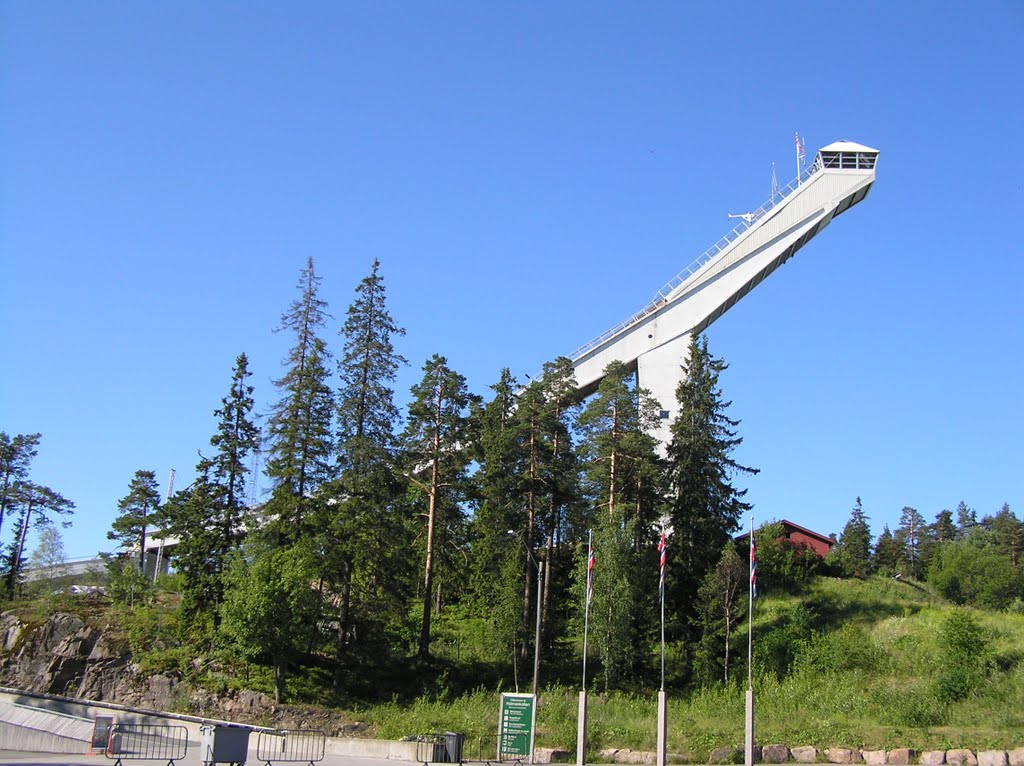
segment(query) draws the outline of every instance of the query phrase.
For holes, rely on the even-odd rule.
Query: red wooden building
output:
[[[825,558],[836,541],[830,537],[818,533],[784,519],[779,521],[784,533],[782,539],[786,540],[796,549],[807,548],[813,550],[820,558]],[[736,538],[738,540],[746,540],[750,533],[746,533]]]

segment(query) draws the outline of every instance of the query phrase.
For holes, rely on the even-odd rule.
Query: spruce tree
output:
[[[584,464],[586,486],[597,515],[615,518],[617,509],[623,514],[636,520],[639,534],[646,540],[653,539],[654,524],[662,511],[657,502],[662,490],[661,462],[657,456],[657,442],[652,433],[657,422],[659,407],[649,392],[633,383],[633,375],[623,363],[615,361],[607,366],[596,396],[587,403],[577,419],[577,426],[581,434],[580,457]],[[633,547],[639,550],[642,540],[638,537]]]
[[[541,515],[547,504],[548,485],[546,469],[550,461],[550,445],[546,437],[549,431],[549,410],[540,382],[533,382],[521,393],[516,411],[519,453],[519,489],[522,506],[520,525],[513,528],[521,542],[519,554],[522,577],[522,596],[521,629],[523,635],[521,659],[526,662],[528,647],[525,637],[534,633],[530,628],[531,604],[536,591],[535,578],[540,575],[540,568],[535,563],[543,535],[541,527]],[[542,635],[543,631],[543,601],[535,607],[541,611]]]
[[[223,600],[224,587],[223,572],[228,554],[238,546],[244,530],[243,519],[247,513],[245,488],[248,474],[247,458],[259,445],[259,430],[252,418],[254,402],[247,356],[243,353],[236,358],[228,393],[214,412],[217,422],[217,432],[209,439],[214,451],[210,457],[201,457],[196,467],[197,479],[189,489],[168,500],[160,509],[157,523],[164,534],[178,538],[175,554],[176,568],[184,578],[183,607],[187,619],[194,620],[201,612],[212,618],[214,629],[219,623],[219,607]]]
[[[376,259],[368,276],[361,281],[340,332],[345,344],[337,365],[340,385],[337,395],[337,447],[341,477],[331,486],[332,502],[325,507],[324,546],[329,581],[337,591],[335,687],[340,685],[345,651],[360,624],[362,634],[380,631],[387,621],[398,617],[405,605],[410,580],[407,554],[407,528],[396,501],[405,486],[399,477],[395,460],[397,411],[391,386],[399,368],[407,362],[395,349],[392,341],[406,332],[394,322],[387,308],[385,285]]]
[[[118,541],[126,550],[138,545],[139,555],[139,570],[145,572],[145,540],[151,517],[160,505],[160,497],[155,473],[150,470],[137,470],[129,485],[128,493],[118,503],[119,514],[113,522],[111,528],[107,533],[107,539]]]
[[[224,557],[222,553],[221,530],[218,521],[222,493],[207,471],[199,474],[190,487],[176,493],[161,506],[155,522],[163,536],[177,538],[178,542],[173,551],[174,568],[182,577],[182,613],[185,626],[195,641],[199,643],[209,638],[209,631],[219,624],[219,607],[223,600],[224,585],[223,578]]]
[[[209,440],[215,451],[211,458],[201,460],[196,471],[202,475],[208,475],[217,489],[218,522],[221,544],[219,554],[223,556],[236,545],[241,532],[242,517],[246,509],[246,486],[250,472],[247,463],[249,455],[260,448],[260,430],[253,417],[254,402],[252,385],[248,382],[251,375],[246,354],[242,353],[236,358],[228,394],[221,401],[221,407],[214,411],[214,416],[218,419],[216,432]]]
[[[319,335],[328,318],[327,305],[319,296],[320,279],[315,273],[311,256],[301,273],[298,285],[301,295],[282,316],[279,329],[294,333],[295,341],[284,362],[288,370],[274,384],[282,395],[273,407],[268,426],[270,442],[266,472],[272,483],[271,498],[267,505],[267,513],[276,517],[272,528],[281,544],[290,544],[310,529],[308,514],[312,512],[317,491],[332,475],[334,400],[328,367],[330,356],[325,343]]]
[[[631,371],[619,361],[607,366],[595,397],[585,405],[577,421],[580,434],[580,459],[584,467],[586,496],[593,511],[594,545],[600,557],[600,576],[595,584],[591,615],[591,624],[596,646],[601,657],[606,690],[627,679],[638,680],[645,660],[644,646],[652,630],[651,600],[644,595],[655,591],[654,522],[660,515],[661,469],[652,432],[659,409],[649,392],[633,384]]]
[[[829,556],[830,562],[836,565],[844,575],[861,577],[871,573],[871,544],[872,536],[868,522],[869,518],[863,510],[861,498],[857,497],[850,517]]]
[[[668,575],[666,598],[669,612],[677,618],[684,629],[692,618],[700,584],[737,527],[740,519],[752,507],[743,500],[747,490],[737,488],[733,483],[736,475],[753,475],[759,471],[739,464],[731,455],[743,441],[737,434],[738,422],[726,414],[731,402],[723,400],[718,379],[729,366],[710,355],[706,338],[695,335],[690,342],[688,359],[684,367],[685,375],[677,389],[678,415],[671,425],[671,441],[666,449],[671,487],[669,514],[672,531],[673,566]]]
[[[1019,566],[1024,558],[1024,523],[1011,510],[1009,504],[1004,503],[999,512],[992,516],[985,516],[982,520],[982,525],[986,530],[994,548],[1001,554],[1007,556],[1015,567]]]
[[[952,519],[952,514],[948,509],[944,509],[937,514],[932,525],[932,534],[934,541],[938,544],[953,541],[956,536],[956,531]]]
[[[412,398],[408,408],[407,424],[402,437],[403,456],[406,462],[405,476],[417,490],[417,509],[426,521],[423,562],[423,603],[418,655],[428,657],[430,649],[432,604],[441,602],[435,570],[444,541],[457,546],[460,537],[459,529],[465,522],[462,504],[469,488],[467,472],[471,452],[468,448],[472,440],[472,425],[469,413],[470,406],[479,399],[469,392],[464,377],[450,369],[444,356],[434,355],[425,363],[423,379],[411,388]]]
[[[970,536],[977,526],[977,518],[976,511],[967,506],[965,502],[961,500],[956,509],[956,539],[965,539]]]
[[[475,414],[479,431],[474,457],[479,467],[473,478],[476,506],[471,523],[473,544],[471,552],[471,584],[472,594],[484,611],[488,613],[490,604],[504,597],[503,591],[511,587],[518,590],[519,576],[509,581],[500,576],[507,563],[511,543],[508,532],[512,531],[526,538],[526,507],[522,498],[522,470],[524,454],[520,448],[522,443],[516,396],[520,386],[506,367],[501,372],[499,381],[492,386],[494,397]],[[513,551],[518,559],[522,558],[517,544]]]
[[[886,574],[895,574],[901,571],[905,562],[905,546],[903,540],[894,536],[889,527],[885,525],[882,532],[877,541],[874,549],[873,560],[875,569]]]

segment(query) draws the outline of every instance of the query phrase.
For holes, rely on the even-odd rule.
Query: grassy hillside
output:
[[[865,580],[817,578],[798,595],[767,596],[756,602],[754,634],[757,742],[765,744],[932,749],[958,747],[1010,749],[1024,744],[1024,615],[953,608],[921,584],[876,577]],[[480,660],[479,643],[488,639],[478,622],[453,618],[439,625],[438,655],[426,663],[405,659],[354,667],[345,699],[332,696],[330,673],[316,664],[293,673],[288,685],[296,703],[330,703],[369,725],[368,734],[386,738],[440,731],[462,731],[472,738],[495,734],[502,673]],[[63,597],[45,611],[79,607],[83,615],[121,636],[145,672],[173,672],[183,678],[180,699],[188,705],[189,688],[221,693],[244,688],[271,693],[273,684],[271,669],[241,664],[223,653],[200,659],[175,641],[177,600],[165,592],[154,604],[127,614]],[[669,751],[702,762],[713,747],[742,745],[744,730],[744,696],[747,680],[745,625],[736,638],[731,683],[686,694],[669,692]],[[655,749],[656,691],[639,694],[590,694],[590,752],[610,747],[649,750]],[[575,750],[577,687],[553,685],[543,689],[538,716],[538,746]],[[576,661],[566,647],[564,678],[574,678]],[[41,603],[18,610],[38,620]],[[553,658],[544,671],[554,677]]]
[[[1011,747],[1024,745],[1024,615],[957,610],[916,583],[874,578],[863,581],[819,578],[802,595],[765,598],[757,602],[755,622],[755,688],[757,739],[759,743],[876,748],[907,746],[918,749]],[[745,666],[736,684],[700,691],[685,698],[669,695],[669,750],[702,760],[713,747],[743,744]],[[396,737],[415,732],[458,730],[475,737],[494,733],[497,717],[497,692],[482,689],[452,701],[385,704],[360,710],[358,715],[375,726],[380,737]],[[655,746],[656,693],[645,695],[591,695],[589,732],[591,750],[613,747],[653,750]],[[547,688],[538,713],[539,745],[575,750],[577,689]],[[951,650],[945,638],[950,619],[967,632]],[[957,656],[958,648],[970,656]]]

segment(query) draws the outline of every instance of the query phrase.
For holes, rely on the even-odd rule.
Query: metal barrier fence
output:
[[[416,760],[425,764],[434,763],[462,763],[463,758],[462,753],[463,749],[464,735],[460,733],[448,732],[442,734],[437,734],[416,735],[417,748]]]
[[[257,759],[266,766],[270,766],[274,763],[305,763],[311,766],[324,758],[326,745],[326,732],[315,730],[275,730],[258,732],[257,741]]]
[[[416,760],[425,764],[434,763],[446,763],[445,743],[443,735],[437,734],[429,734],[427,735],[417,735],[416,740]]]
[[[119,766],[123,761],[146,760],[166,761],[167,766],[173,766],[175,760],[185,758],[188,744],[188,732],[184,726],[115,723],[111,728],[105,754],[108,759],[116,759],[114,766]]]
[[[464,749],[463,756],[464,761],[482,762],[486,764],[505,763],[520,763],[529,758],[529,735],[525,733],[508,733],[504,734],[484,736],[475,738],[467,743]]]

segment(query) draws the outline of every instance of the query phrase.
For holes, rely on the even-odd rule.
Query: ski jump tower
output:
[[[639,385],[650,390],[661,406],[662,421],[657,434],[663,445],[669,442],[669,427],[676,404],[675,391],[683,375],[682,365],[686,358],[691,337],[705,329],[846,210],[865,199],[874,181],[878,150],[847,141],[838,141],[819,150],[813,163],[788,186],[773,193],[771,199],[756,210],[740,216],[742,222],[660,290],[647,306],[571,354],[578,386],[585,395],[596,391],[606,366],[617,359],[636,369]]]

